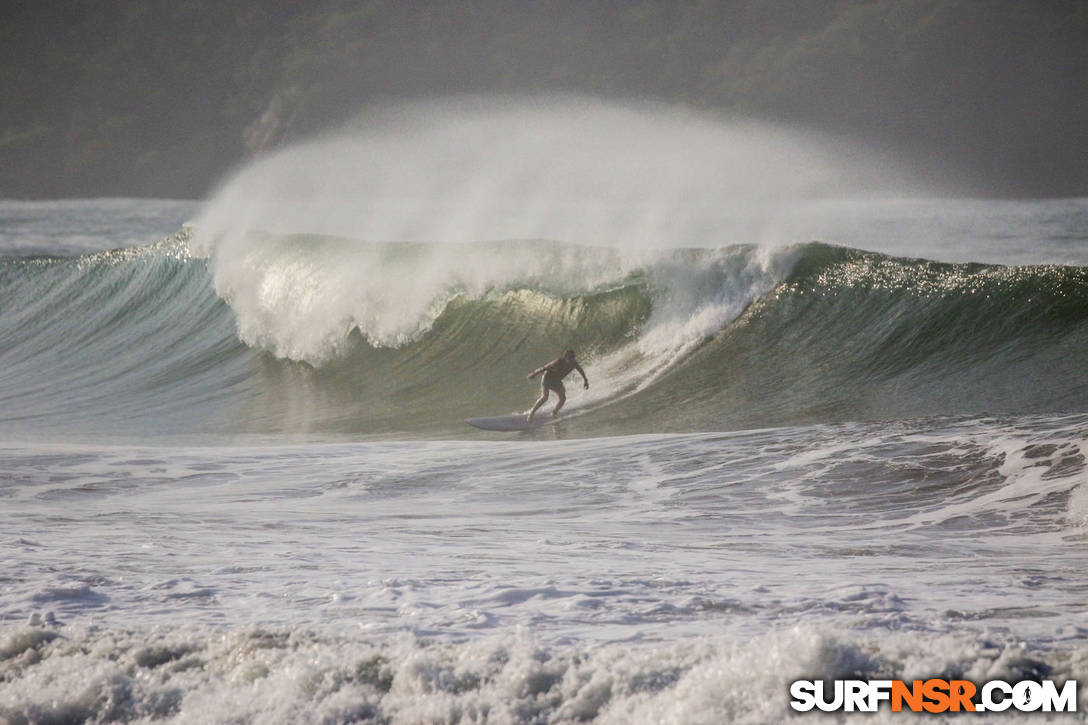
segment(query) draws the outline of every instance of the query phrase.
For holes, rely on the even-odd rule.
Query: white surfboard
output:
[[[469,418],[464,421],[468,424],[480,429],[494,431],[521,431],[545,426],[556,422],[562,418],[552,417],[549,412],[536,415],[531,423],[526,420],[525,414],[513,414],[502,416]]]

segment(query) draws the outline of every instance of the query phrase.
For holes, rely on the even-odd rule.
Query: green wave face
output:
[[[1088,269],[1071,267],[1010,267],[939,264],[814,243],[769,253],[756,247],[623,251],[536,241],[495,242],[475,245],[379,245],[320,238],[281,238],[243,247],[232,257],[192,258],[185,233],[163,244],[72,259],[0,259],[0,429],[10,436],[60,431],[75,436],[187,436],[236,434],[460,437],[477,434],[460,423],[466,417],[525,411],[539,392],[526,373],[573,346],[591,378],[588,393],[574,374],[568,381],[569,417],[546,433],[571,436],[717,430],[845,420],[1083,410],[1088,400],[1084,351],[1088,349]]]
[[[847,420],[898,419],[921,416],[999,414],[1080,411],[1088,404],[1088,380],[1083,373],[1088,349],[1088,269],[1058,266],[1011,267],[949,264],[895,258],[814,243],[804,248],[791,275],[707,344],[674,368],[667,381],[634,401],[624,401],[612,411],[615,427],[634,426],[646,412],[668,405],[673,412],[653,420],[657,430],[726,429]]]

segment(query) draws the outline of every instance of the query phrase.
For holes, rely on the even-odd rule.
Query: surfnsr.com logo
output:
[[[967,680],[927,679],[908,682],[900,680],[797,680],[790,685],[791,707],[796,711],[805,712],[817,709],[827,712],[876,712],[885,701],[893,712],[908,711],[933,713],[956,712],[1002,712],[1010,709],[1022,712],[1077,712],[1077,681],[1067,680],[1060,687],[1052,680],[1008,682],[993,679],[979,686]]]

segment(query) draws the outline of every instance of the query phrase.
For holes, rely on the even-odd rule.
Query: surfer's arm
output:
[[[588,379],[584,371],[581,366],[576,363],[574,368],[579,372],[583,379],[584,389],[588,389],[589,385],[588,383]]]
[[[554,366],[560,361],[560,357],[556,359],[551,361],[543,366],[539,367],[527,376],[527,379],[532,379],[544,372],[550,369],[554,369]]]

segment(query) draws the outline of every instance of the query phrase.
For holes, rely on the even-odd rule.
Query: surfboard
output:
[[[503,416],[470,418],[465,420],[466,423],[480,429],[494,431],[520,431],[539,428],[556,422],[562,418],[554,418],[548,413],[544,413],[534,416],[534,420],[530,423],[526,420],[525,414],[512,414]]]

